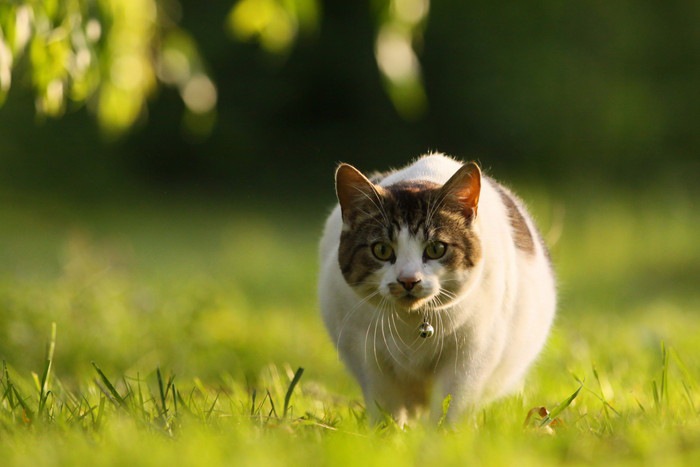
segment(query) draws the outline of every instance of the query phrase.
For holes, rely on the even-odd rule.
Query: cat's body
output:
[[[555,313],[556,294],[554,277],[548,255],[536,229],[520,201],[490,178],[483,177],[475,164],[464,165],[439,153],[421,158],[405,168],[369,180],[351,166],[341,164],[335,177],[339,204],[327,220],[320,250],[319,300],[324,321],[341,356],[361,386],[368,411],[376,417],[383,409],[401,424],[427,406],[434,418],[440,416],[442,400],[451,395],[450,419],[466,410],[518,389],[526,371],[543,346]],[[425,321],[435,329],[433,337],[421,338],[419,328]]]

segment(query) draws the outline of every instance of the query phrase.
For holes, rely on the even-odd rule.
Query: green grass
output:
[[[534,190],[522,193],[531,203],[552,248],[560,279],[561,309],[547,347],[529,376],[522,394],[493,404],[455,426],[441,429],[419,422],[401,431],[392,426],[368,427],[358,389],[344,369],[324,331],[315,304],[316,243],[326,208],[274,209],[205,207],[200,203],[131,203],[127,206],[75,207],[58,201],[11,198],[0,204],[0,445],[1,465],[448,465],[637,464],[688,465],[700,463],[700,319],[700,241],[700,217],[688,193],[585,193],[571,189],[554,199]]]

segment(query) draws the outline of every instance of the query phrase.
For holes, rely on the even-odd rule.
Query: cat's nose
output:
[[[417,277],[401,277],[397,278],[397,280],[403,287],[405,290],[410,291],[415,287],[415,285],[422,281],[421,280],[421,279]]]

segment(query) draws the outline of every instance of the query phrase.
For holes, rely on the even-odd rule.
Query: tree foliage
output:
[[[0,106],[5,100],[15,75],[27,79],[36,97],[36,111],[43,116],[59,117],[70,107],[86,105],[108,134],[120,134],[145,115],[147,101],[161,84],[178,88],[189,116],[201,118],[185,119],[195,131],[206,132],[210,129],[217,100],[217,88],[207,73],[196,43],[190,35],[177,24],[181,6],[174,0],[14,0],[0,6]],[[385,89],[399,114],[408,120],[419,116],[425,108],[426,101],[416,49],[420,44],[429,9],[429,0],[376,0],[372,14],[376,21],[375,56]],[[319,29],[321,14],[320,0],[238,0],[233,3],[225,22],[227,29],[236,41],[257,41],[264,52],[274,55],[287,55],[300,34],[310,35]]]
[[[700,137],[695,127],[700,115],[697,85],[700,74],[698,22],[700,15],[697,0],[679,0],[666,4],[630,2],[610,3],[444,2],[421,0],[320,1],[309,0],[0,0],[0,101],[11,95],[0,112],[2,183],[20,183],[18,173],[44,187],[58,177],[50,165],[60,160],[74,181],[83,173],[88,186],[96,185],[94,119],[107,134],[118,135],[137,123],[141,131],[99,150],[110,163],[147,180],[220,186],[226,189],[260,188],[248,175],[265,169],[265,181],[273,187],[305,176],[310,187],[340,159],[370,168],[404,164],[406,157],[433,149],[494,164],[492,169],[562,179],[567,175],[646,184],[648,173],[656,173],[661,159],[670,180],[697,172]],[[39,116],[68,116],[37,128],[32,125],[33,110],[26,97],[34,98]],[[115,179],[115,167],[105,167],[103,179]]]
[[[205,116],[213,112],[217,98],[216,88],[208,76],[196,45],[190,35],[177,25],[177,4],[157,0],[21,0],[0,4],[0,104],[4,101],[16,77],[33,88],[37,112],[44,116],[59,117],[69,108],[85,106],[96,116],[102,129],[108,134],[120,134],[145,115],[147,101],[161,84],[177,87],[189,113]]]

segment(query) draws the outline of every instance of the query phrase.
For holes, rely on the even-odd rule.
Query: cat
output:
[[[446,416],[449,423],[486,403],[520,389],[526,371],[544,346],[556,310],[556,283],[548,251],[522,202],[508,189],[483,174],[475,162],[461,163],[438,152],[421,157],[407,167],[368,178],[349,164],[340,164],[336,172],[336,193],[339,202],[326,221],[320,248],[319,302],[324,322],[343,361],[360,384],[369,416],[376,422],[389,413],[400,426],[428,411],[434,421]],[[443,414],[443,401],[450,396],[449,409]]]

